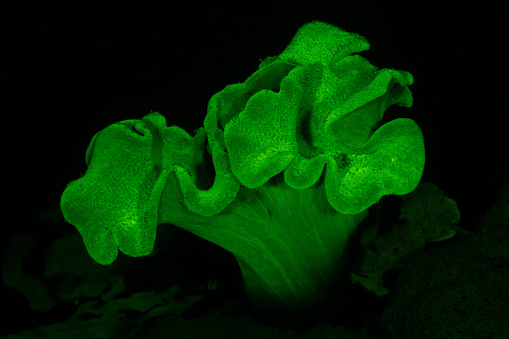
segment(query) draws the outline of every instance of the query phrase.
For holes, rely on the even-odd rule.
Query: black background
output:
[[[414,96],[413,108],[390,108],[386,117],[403,116],[413,118],[424,132],[426,150],[426,164],[423,180],[434,182],[459,204],[464,227],[472,228],[493,200],[497,190],[507,178],[507,143],[505,136],[506,96],[501,72],[503,63],[496,38],[497,30],[486,27],[499,10],[459,7],[432,4],[420,5],[380,2],[375,5],[359,1],[345,2],[310,3],[306,6],[238,2],[230,5],[190,3],[153,7],[121,6],[117,8],[89,7],[84,4],[32,7],[28,5],[6,16],[4,54],[8,58],[3,71],[8,84],[5,96],[5,165],[13,173],[5,180],[9,199],[5,214],[16,216],[5,223],[1,243],[2,251],[14,232],[35,233],[45,242],[75,228],[71,225],[63,223],[59,214],[59,199],[66,185],[86,171],[85,152],[91,138],[98,131],[117,121],[140,118],[152,110],[162,112],[169,125],[180,125],[190,134],[203,123],[208,99],[227,85],[243,81],[256,70],[260,59],[281,53],[300,26],[313,20],[321,20],[366,37],[372,48],[361,54],[378,67],[406,70],[413,74],[416,82],[410,87]],[[27,304],[20,304],[18,298],[11,304],[5,303],[15,318],[27,311]],[[1,293],[6,296],[15,293],[8,290]]]

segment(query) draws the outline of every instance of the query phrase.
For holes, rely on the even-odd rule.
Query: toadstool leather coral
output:
[[[392,105],[412,106],[412,96],[408,86],[414,82],[409,72],[378,68],[356,53],[369,49],[367,39],[326,23],[315,21],[301,27],[287,48],[278,56],[266,58],[252,75],[242,83],[229,85],[210,98],[203,126],[192,136],[176,126],[167,127],[165,118],[155,111],[139,120],[126,120],[105,128],[94,137],[87,152],[88,170],[84,176],[68,185],[60,201],[64,217],[78,229],[92,258],[102,264],[109,264],[117,257],[117,249],[130,256],[144,256],[152,252],[157,224],[171,223],[217,244],[233,253],[239,262],[249,298],[259,307],[290,312],[315,307],[334,300],[330,289],[341,276],[341,261],[351,233],[367,214],[367,209],[386,194],[408,194],[418,186],[424,166],[424,143],[421,131],[413,120],[400,118],[381,125],[385,110]],[[215,174],[213,182],[209,182],[204,166],[213,166]],[[203,151],[211,153],[212,164],[204,164]]]

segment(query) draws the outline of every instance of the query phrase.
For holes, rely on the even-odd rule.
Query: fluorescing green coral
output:
[[[245,82],[227,86],[210,99],[203,127],[192,137],[177,126],[167,127],[165,118],[156,112],[137,120],[127,120],[112,125],[95,135],[87,151],[88,170],[83,177],[69,184],[60,200],[65,219],[77,227],[92,258],[102,264],[109,264],[117,257],[118,249],[131,256],[148,255],[153,247],[157,224],[172,223],[219,245],[235,254],[241,268],[248,297],[259,307],[298,312],[334,299],[331,294],[341,273],[341,261],[349,236],[357,224],[366,216],[367,208],[387,194],[406,194],[415,189],[421,177],[424,165],[424,146],[422,132],[412,119],[396,119],[377,128],[387,108],[394,104],[409,107],[413,104],[408,87],[414,80],[408,72],[377,68],[356,53],[370,48],[366,39],[326,23],[315,21],[301,27],[287,48],[279,56],[266,58]],[[208,179],[203,158],[205,148],[211,154],[215,176],[212,184]]]

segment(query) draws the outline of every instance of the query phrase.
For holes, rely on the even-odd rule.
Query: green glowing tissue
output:
[[[165,206],[167,211],[171,210],[176,218],[187,209],[206,215],[217,213],[233,200],[232,194],[221,194],[223,200],[208,198],[219,190],[235,192],[239,185],[227,173],[224,180],[217,179],[213,188],[206,192],[198,190],[196,186],[208,178],[203,173],[197,173],[204,170],[202,156],[205,136],[202,129],[192,139],[187,133],[177,126],[166,127],[166,119],[158,113],[152,113],[139,120],[127,120],[109,126],[94,136],[87,151],[86,157],[88,168],[84,176],[68,185],[61,199],[61,205],[65,219],[76,227],[82,236],[87,250],[94,260],[102,264],[109,264],[115,260],[119,249],[125,254],[136,257],[150,254],[153,248],[158,222],[158,209],[163,190],[179,177],[180,186],[186,197]],[[189,208],[184,207],[182,200],[189,204]]]
[[[139,120],[127,120],[111,125],[94,136],[87,152],[88,170],[83,177],[70,183],[62,195],[61,206],[65,218],[78,229],[92,258],[103,265],[115,260],[118,249],[130,256],[147,256],[153,248],[157,224],[171,223],[219,245],[235,254],[243,274],[245,288],[250,300],[261,309],[273,309],[275,314],[298,312],[331,302],[342,290],[336,285],[349,235],[366,216],[367,209],[386,194],[404,195],[415,189],[420,181],[425,161],[423,135],[414,120],[400,118],[381,124],[384,113],[390,105],[412,106],[412,96],[408,86],[414,82],[409,72],[378,68],[356,53],[370,49],[366,39],[326,23],[315,21],[301,27],[289,45],[280,55],[263,60],[258,69],[244,82],[227,86],[209,100],[203,126],[192,137],[177,126],[167,127],[165,118],[155,111]],[[207,176],[206,166],[212,166],[215,174],[212,183]],[[211,153],[212,164],[204,163],[204,152]]]

